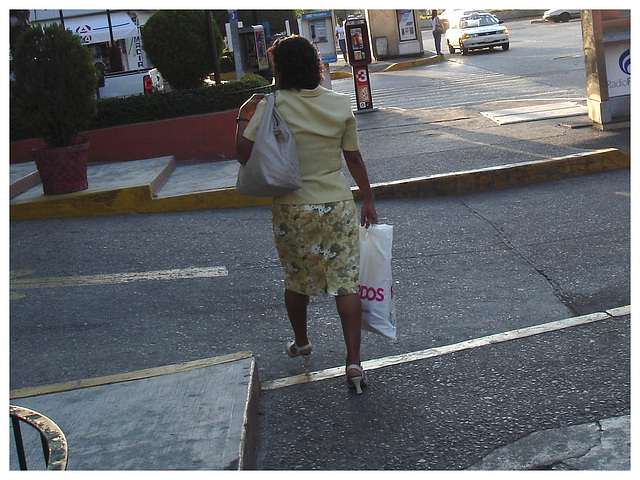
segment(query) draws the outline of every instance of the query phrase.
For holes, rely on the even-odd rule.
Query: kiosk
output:
[[[316,47],[321,57],[323,64],[333,63],[337,61],[337,55],[334,34],[335,27],[333,21],[333,16],[331,11],[321,11],[301,14],[300,29],[301,35],[311,41]]]
[[[299,20],[300,35],[306,38],[314,44],[320,55],[326,73],[324,77],[323,86],[329,89],[331,88],[331,80],[329,63],[337,61],[337,55],[334,34],[335,27],[333,21],[333,15],[331,11],[319,11],[317,12],[304,13]]]
[[[260,73],[268,70],[269,66],[267,50],[266,38],[263,25],[254,25],[254,26],[238,29],[239,47],[241,53],[243,72]]]
[[[362,18],[347,20],[344,25],[347,50],[350,65],[352,66],[354,82],[356,93],[357,112],[360,113],[374,111],[371,93],[368,66],[372,61],[371,50],[367,22]]]
[[[587,104],[589,116],[596,128],[604,130],[609,126],[623,126],[630,122],[630,99],[631,95],[630,78],[630,45],[631,41],[630,30],[630,10],[581,10],[582,31],[587,82]]]

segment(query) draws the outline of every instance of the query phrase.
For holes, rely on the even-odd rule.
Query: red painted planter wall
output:
[[[89,139],[89,162],[126,161],[144,159],[173,155],[176,160],[193,159],[236,159],[235,136],[237,110],[228,111],[109,128],[84,132],[79,135]],[[45,143],[40,139],[33,139],[10,143],[10,164],[32,162],[31,149],[44,147]]]

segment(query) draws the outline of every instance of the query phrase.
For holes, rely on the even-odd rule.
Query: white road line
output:
[[[362,365],[365,370],[374,370],[385,367],[422,360],[465,350],[532,336],[595,322],[611,318],[630,314],[632,308],[628,305],[582,316],[574,317],[495,334],[465,341],[450,345],[376,359],[363,362]],[[336,367],[280,379],[265,381],[261,383],[262,390],[271,390],[299,384],[329,379],[344,375],[344,367]]]
[[[128,283],[137,281],[170,280],[194,278],[203,278],[227,276],[229,271],[223,266],[177,269],[154,271],[78,276],[32,278],[21,278],[33,273],[33,271],[10,271],[10,290],[18,290],[42,288],[71,287]],[[10,299],[24,298],[24,295],[11,292]]]

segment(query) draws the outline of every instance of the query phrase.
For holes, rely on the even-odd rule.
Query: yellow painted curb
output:
[[[399,62],[393,64],[382,71],[384,72],[398,70],[429,64],[437,63],[444,60],[444,55],[437,55],[430,57],[421,59]]]
[[[434,175],[371,185],[377,199],[445,195],[457,195],[541,182],[630,167],[630,156],[617,149],[611,148],[551,159],[521,163],[455,173]],[[270,206],[271,198],[257,198],[238,195],[234,188],[205,191],[160,198],[153,198],[150,184],[111,190],[73,193],[10,203],[10,220],[22,220],[93,216],[132,213],[155,213],[223,208],[234,208]],[[353,187],[355,199],[360,198],[358,189]]]
[[[222,208],[236,208],[256,206],[267,206],[271,204],[271,198],[256,198],[239,195],[234,188],[197,192],[169,197],[153,198],[151,185],[141,185],[101,191],[79,192],[51,197],[40,197],[34,200],[17,201],[10,204],[10,220],[27,220],[51,218],[63,218],[97,216],[130,213],[159,213],[173,211],[183,211]]]
[[[442,174],[372,185],[372,189],[377,199],[412,197],[426,197],[444,195],[458,195],[481,192],[503,188],[530,184],[625,168],[630,168],[630,156],[617,149],[612,148],[583,153],[545,160],[528,162],[448,174]],[[354,198],[360,198],[358,189],[354,189]]]
[[[354,76],[351,72],[335,71],[336,72],[331,72],[331,78],[332,80],[344,78],[349,78]]]
[[[151,200],[151,184],[137,186],[93,191],[85,191],[52,196],[43,196],[35,199],[11,202],[10,207],[10,220],[24,220],[48,218],[60,218],[84,216],[116,214],[126,212],[134,212]]]

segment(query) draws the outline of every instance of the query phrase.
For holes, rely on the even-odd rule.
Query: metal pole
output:
[[[236,76],[237,80],[239,80],[244,76],[244,72],[242,58],[242,48],[240,45],[238,29],[238,10],[228,10],[231,33],[231,39],[233,47]]]
[[[214,80],[217,85],[221,84],[221,80],[219,64],[219,60],[217,51],[217,47],[212,20],[212,15],[210,10],[205,10],[206,19],[210,45],[212,51],[214,68]]]
[[[112,23],[111,21],[110,10],[106,10],[107,17],[109,29],[110,39],[109,55],[110,65],[110,72],[119,72],[124,70],[124,68],[120,51],[115,45],[115,40],[114,40]]]
[[[112,25],[110,14],[110,10],[107,10],[106,13],[107,13],[107,17],[109,30],[111,45],[113,48],[114,41]]]

